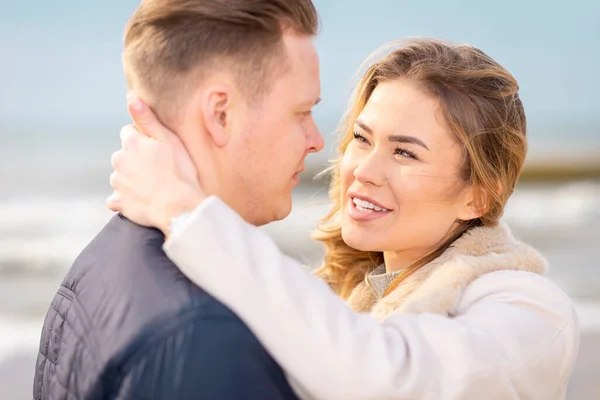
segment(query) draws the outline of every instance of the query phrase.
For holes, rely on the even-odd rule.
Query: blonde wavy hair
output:
[[[395,43],[386,47],[397,47],[369,66],[355,89],[340,127],[339,155],[332,163],[329,195],[332,202],[332,209],[319,223],[312,237],[324,244],[326,251],[324,263],[316,272],[339,296],[346,299],[371,270],[383,262],[383,253],[359,251],[347,245],[342,239],[340,212],[341,208],[340,163],[347,147],[353,139],[354,124],[376,87],[382,82],[399,79],[409,80],[438,100],[440,109],[451,134],[464,150],[462,168],[457,172],[461,181],[475,188],[480,198],[481,217],[468,221],[462,221],[440,246],[401,272],[389,286],[383,296],[388,294],[413,273],[442,254],[457,239],[474,226],[495,226],[503,214],[505,205],[517,182],[523,166],[527,150],[525,113],[518,93],[519,87],[517,81],[507,70],[481,51],[469,45],[459,45],[431,39],[411,39],[401,44]]]

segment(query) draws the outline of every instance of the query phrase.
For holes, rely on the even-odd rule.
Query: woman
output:
[[[371,65],[357,87],[342,126],[344,133],[339,145],[340,157],[333,163],[330,193],[332,209],[320,224],[314,237],[326,245],[324,265],[312,276],[296,262],[281,255],[268,237],[249,225],[213,196],[191,205],[188,198],[173,198],[178,209],[196,209],[183,225],[174,227],[164,249],[185,275],[237,312],[285,370],[301,397],[323,399],[395,399],[400,398],[465,399],[563,399],[579,345],[577,318],[568,297],[543,276],[547,264],[538,252],[514,239],[500,218],[519,177],[526,154],[526,122],[515,79],[505,69],[476,48],[464,45],[450,45],[436,40],[413,40]],[[139,221],[152,220],[152,213],[160,213],[161,205],[126,202],[150,184],[131,172],[114,187],[120,203],[109,202],[109,206]],[[138,147],[117,154],[122,163],[140,163],[152,156],[148,147],[169,147],[174,139],[156,141],[133,131]],[[183,182],[176,179],[177,163],[164,161],[150,168],[174,173],[153,185],[167,192]],[[227,265],[222,268],[201,268],[205,265]]]

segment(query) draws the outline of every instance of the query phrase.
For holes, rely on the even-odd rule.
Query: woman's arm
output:
[[[577,330],[572,321],[572,306],[550,289],[543,287],[537,299],[513,292],[523,285],[523,276],[517,274],[517,282],[509,276],[498,283],[498,275],[491,282],[497,293],[488,292],[489,283],[472,284],[462,303],[471,302],[468,313],[453,319],[431,314],[411,315],[393,315],[380,324],[368,314],[356,314],[322,282],[294,260],[283,255],[269,237],[244,221],[217,198],[211,197],[200,204],[189,219],[172,234],[164,246],[167,254],[192,281],[201,286],[239,315],[278,362],[312,398],[323,399],[478,398],[559,398],[565,385],[576,351],[574,342]],[[531,277],[533,285],[543,285]]]

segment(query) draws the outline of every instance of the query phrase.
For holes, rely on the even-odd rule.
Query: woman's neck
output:
[[[451,237],[452,233],[456,231],[457,224],[455,223],[445,236],[437,243],[433,246],[428,248],[426,247],[415,248],[401,251],[385,251],[383,252],[385,267],[386,265],[386,273],[398,271],[405,269],[409,267],[429,254],[437,249],[445,243],[447,239]]]
[[[385,266],[386,268],[386,273],[389,273],[404,270],[427,254],[427,251],[407,251],[399,252],[389,251],[383,253]]]

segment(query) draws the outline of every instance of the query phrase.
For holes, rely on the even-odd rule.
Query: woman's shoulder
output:
[[[485,319],[491,314],[500,324],[506,324],[505,329],[511,327],[522,333],[536,339],[536,344],[529,349],[546,346],[547,354],[553,354],[552,348],[557,351],[554,355],[573,361],[577,354],[579,345],[579,322],[573,302],[567,294],[556,284],[542,275],[525,271],[502,270],[486,274],[473,281],[466,289],[458,308],[458,315],[472,316]]]
[[[488,299],[501,300],[512,303],[530,303],[534,302],[545,308],[551,308],[555,311],[568,316],[575,314],[572,300],[559,286],[544,276],[533,272],[516,270],[500,270],[485,274],[477,278],[466,287],[461,303],[462,309],[480,301]]]
[[[501,342],[508,359],[514,360],[512,365],[520,365],[519,372],[513,377],[517,380],[535,379],[542,377],[555,380],[565,386],[573,370],[579,349],[580,337],[579,321],[572,301],[567,294],[548,278],[532,272],[503,270],[486,274],[473,281],[466,289],[455,318],[487,326],[494,326],[493,337]]]

